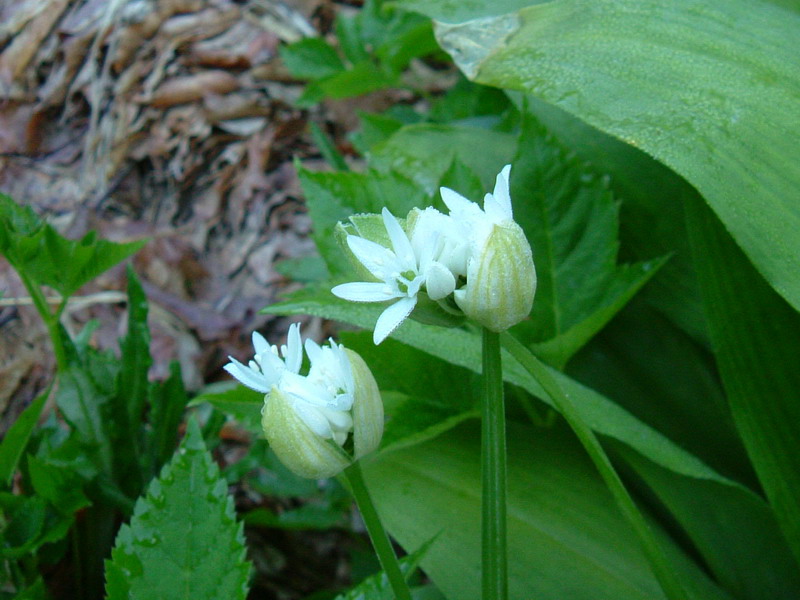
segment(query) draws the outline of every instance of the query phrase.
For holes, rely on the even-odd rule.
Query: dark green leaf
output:
[[[748,261],[711,211],[699,201],[686,203],[687,223],[716,358],[735,423],[783,532],[800,564],[800,436],[797,431],[800,420],[800,371],[796,362],[800,347],[800,314],[774,292]]]
[[[265,395],[243,386],[231,383],[232,387],[223,391],[215,392],[205,392],[192,399],[191,406],[206,402],[218,410],[234,419],[256,436],[263,436],[263,430],[261,424],[261,410],[264,404]]]
[[[150,352],[150,335],[147,322],[148,309],[147,298],[133,269],[129,266],[127,271],[128,281],[128,321],[127,334],[120,342],[122,367],[119,374],[117,392],[122,401],[120,411],[126,413],[128,426],[138,427],[141,422],[146,401],[149,390],[148,371],[152,363]]]
[[[608,188],[607,182],[588,171],[574,156],[570,156],[532,116],[525,114],[517,152],[511,174],[511,189],[515,219],[525,230],[533,249],[538,283],[531,320],[523,325],[526,341],[539,343],[537,353],[560,367],[600,329],[655,273],[663,261],[656,260],[632,265],[618,266],[618,205]]]
[[[163,469],[159,478],[152,481],[145,496],[138,501],[130,524],[123,525],[118,534],[110,560],[106,562],[106,592],[110,600],[145,599],[242,599],[246,598],[250,566],[246,559],[242,526],[236,522],[232,499],[214,461],[205,448],[199,428],[194,420],[189,422],[186,436],[175,456]]]
[[[31,433],[39,418],[49,393],[49,389],[40,395],[22,412],[14,423],[8,430],[0,443],[0,481],[7,486],[10,484],[19,461],[28,443]]]
[[[82,484],[82,479],[77,472],[64,468],[63,464],[53,463],[34,456],[28,456],[27,461],[28,473],[35,493],[40,497],[46,500],[62,514],[69,516],[81,508],[88,506],[90,502],[83,493]]]
[[[0,194],[0,247],[0,253],[4,254],[15,269],[33,279],[37,284],[50,286],[66,298],[87,282],[134,253],[144,245],[145,241],[120,244],[97,239],[93,231],[79,240],[70,240],[63,237],[51,226],[38,218],[30,208],[19,206],[7,196]]]
[[[369,60],[365,60],[354,65],[353,67],[318,82],[319,87],[327,98],[340,99],[361,95],[378,90],[396,86],[398,82],[398,77],[395,73],[383,69]]]
[[[800,13],[768,3],[745,0],[677,0],[667,3],[656,0],[559,0],[525,8],[512,15],[437,29],[440,42],[466,74],[480,83],[527,92],[567,110],[600,129],[644,150],[675,170],[698,189],[764,277],[796,309],[800,309],[800,213],[793,202],[800,187],[800,162],[796,160],[796,139],[800,138],[800,120],[796,119],[800,80],[795,41],[800,35]]]
[[[150,416],[151,432],[149,442],[149,448],[154,474],[167,461],[174,451],[179,427],[182,420],[184,410],[188,402],[188,396],[184,387],[179,362],[173,361],[170,365],[170,377],[153,388],[150,395]]]

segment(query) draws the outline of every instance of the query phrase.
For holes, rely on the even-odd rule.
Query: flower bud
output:
[[[275,386],[266,398],[262,414],[262,425],[266,439],[275,453],[284,465],[299,476],[314,479],[331,477],[346,468],[351,462],[345,451],[330,440],[326,440],[311,430],[292,405],[292,398]]]
[[[508,219],[490,225],[491,231],[476,244],[467,267],[467,283],[465,287],[454,292],[455,301],[465,315],[491,331],[500,332],[509,328],[528,316],[531,310],[536,288],[536,277],[531,248],[521,227],[512,220]]]
[[[344,350],[350,363],[352,371],[354,384],[354,400],[352,409],[353,425],[354,459],[358,459],[376,449],[382,438],[384,426],[384,412],[382,400],[377,383],[365,361],[355,352],[345,348]]]

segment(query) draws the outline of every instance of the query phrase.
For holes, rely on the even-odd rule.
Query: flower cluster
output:
[[[297,474],[311,478],[327,477],[338,473],[354,460],[376,448],[383,433],[383,407],[375,380],[361,357],[331,340],[323,347],[308,338],[303,346],[298,323],[289,328],[287,343],[280,348],[270,344],[257,332],[253,332],[254,358],[246,365],[232,358],[224,368],[244,385],[265,394],[265,402],[262,411],[262,424],[266,438],[282,462]],[[300,375],[305,347],[311,365],[307,375]],[[353,440],[353,453],[344,450],[351,433]]]
[[[449,188],[440,188],[442,198],[450,213],[446,215],[431,207],[422,210],[414,209],[407,217],[405,230],[387,208],[382,210],[382,219],[392,248],[360,235],[347,235],[346,244],[358,262],[363,265],[375,281],[346,283],[333,288],[331,293],[343,299],[361,302],[394,301],[380,316],[373,331],[376,345],[391,334],[415,309],[423,296],[437,303],[447,313],[459,312],[492,331],[503,331],[526,317],[531,309],[536,286],[536,277],[530,246],[521,228],[514,222],[509,189],[510,165],[506,165],[498,175],[493,193],[485,195],[483,209]]]

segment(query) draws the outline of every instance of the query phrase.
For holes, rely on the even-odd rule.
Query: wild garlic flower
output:
[[[247,366],[233,359],[224,368],[244,385],[266,394],[262,414],[262,426],[266,437],[276,454],[286,466],[299,475],[311,478],[322,478],[334,475],[365,454],[375,449],[379,443],[383,433],[383,408],[377,385],[369,369],[359,355],[330,340],[328,344],[321,346],[308,338],[304,345],[311,365],[307,376],[299,374],[304,355],[298,323],[289,328],[287,344],[279,349],[269,345],[259,333],[252,334],[256,355]],[[352,433],[354,452],[348,452],[344,447]]]
[[[423,287],[430,298],[436,301],[451,294],[455,288],[455,278],[450,270],[434,258],[437,253],[438,235],[432,235],[424,241],[413,246],[402,226],[387,208],[382,209],[383,222],[393,249],[356,235],[348,235],[346,239],[349,248],[357,260],[374,276],[377,281],[348,283],[335,286],[332,290],[333,294],[346,300],[361,302],[379,302],[394,301],[379,317],[374,330],[373,339],[376,344],[380,343],[398,327],[414,309],[418,301],[418,296]]]
[[[513,219],[509,182],[511,165],[506,165],[497,176],[493,193],[484,195],[484,209],[449,188],[441,188],[442,199],[450,211],[450,217],[455,224],[450,226],[449,231],[458,231],[459,241],[465,241],[467,247],[465,264],[458,263],[459,275],[465,274],[466,284],[454,291],[454,301],[466,316],[493,331],[503,331],[527,317],[531,310],[536,287],[536,275],[530,246],[522,229]]]

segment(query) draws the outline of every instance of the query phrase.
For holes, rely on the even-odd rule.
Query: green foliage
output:
[[[250,566],[246,559],[242,526],[236,522],[232,500],[228,495],[226,483],[220,476],[218,468],[205,447],[197,423],[190,419],[186,436],[174,458],[163,468],[159,477],[151,482],[145,495],[137,501],[131,522],[120,529],[110,561],[106,561],[107,593],[109,600],[134,598],[141,599],[246,598]]]
[[[299,101],[300,106],[309,106],[325,98],[339,99],[355,96],[386,88],[401,85],[400,75],[412,59],[428,55],[439,49],[434,38],[430,21],[412,13],[395,10],[375,0],[368,0],[362,10],[351,16],[337,15],[335,27],[343,57],[326,41],[320,38],[307,38],[281,48],[280,53],[284,63],[294,77],[311,81]]]
[[[800,13],[766,2],[702,0],[682,0],[668,3],[634,0],[562,0],[531,6],[492,20],[443,26],[437,30],[438,39],[466,74],[480,83],[528,92],[573,114],[597,128],[642,149],[675,170],[697,188],[765,278],[796,309],[800,308],[800,213],[788,199],[796,198],[800,180],[800,166],[794,158],[796,140],[800,135],[796,109],[800,78],[793,41],[800,31]]]
[[[0,480],[5,486],[9,486],[20,459],[25,450],[31,434],[44,407],[49,390],[36,398],[20,415],[4,436],[0,443]]]
[[[144,241],[120,244],[97,239],[95,233],[90,233],[79,240],[69,240],[63,237],[51,226],[43,221],[28,207],[21,207],[7,196],[0,194],[0,251],[18,272],[40,285],[46,285],[57,291],[64,297],[68,297],[90,280],[131,255],[144,245]]]

